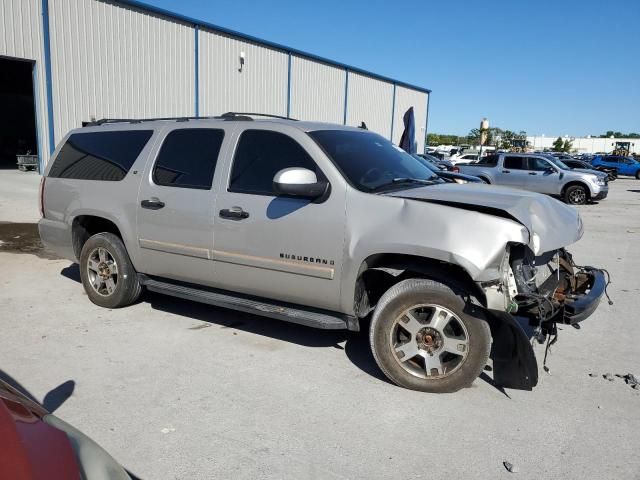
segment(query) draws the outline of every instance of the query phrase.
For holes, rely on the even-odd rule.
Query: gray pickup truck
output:
[[[537,383],[538,369],[530,337],[542,340],[556,334],[556,323],[579,323],[594,312],[606,287],[602,270],[576,265],[565,247],[581,238],[584,227],[577,211],[547,196],[479,184],[446,184],[416,159],[376,133],[344,126],[279,119],[256,119],[254,115],[229,113],[218,118],[102,121],[70,132],[56,149],[41,183],[40,237],[48,248],[79,264],[83,286],[92,303],[113,309],[134,303],[144,289],[318,328],[358,330],[367,326],[374,358],[387,377],[400,386],[430,392],[452,392],[471,384],[484,369],[491,353],[495,384],[529,390]]]
[[[507,186],[556,196],[573,205],[581,205],[591,201],[602,200],[608,195],[608,178],[606,174],[587,170],[571,169],[551,155],[537,154],[522,154],[502,153],[485,157],[476,163],[464,164],[458,164],[461,173],[476,176],[488,183]]]

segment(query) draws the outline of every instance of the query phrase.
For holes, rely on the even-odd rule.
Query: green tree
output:
[[[562,150],[560,151],[566,152],[570,152],[573,146],[571,141],[567,139],[568,140],[565,140],[562,146]]]
[[[558,137],[553,144],[553,151],[557,151],[559,152],[563,151],[564,145],[564,143],[561,137]]]

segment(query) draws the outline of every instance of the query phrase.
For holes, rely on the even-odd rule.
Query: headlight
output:
[[[539,236],[535,233],[533,233],[532,238],[533,250],[535,255],[537,256],[540,252],[540,245],[541,241]]]
[[[463,179],[457,178],[455,178],[454,181],[459,184],[464,184],[468,183],[468,181]]]

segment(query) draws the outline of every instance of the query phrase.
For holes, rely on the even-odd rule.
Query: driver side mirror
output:
[[[554,167],[550,166],[548,166],[544,171],[545,173],[550,174],[557,173],[557,171]]]
[[[277,195],[293,196],[311,199],[315,199],[326,194],[329,187],[329,183],[325,181],[318,181],[315,172],[304,168],[292,167],[283,169],[276,173],[273,179],[273,188]]]

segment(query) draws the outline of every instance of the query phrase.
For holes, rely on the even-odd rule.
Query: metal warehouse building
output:
[[[364,121],[369,128],[398,143],[403,129],[402,115],[411,106],[415,110],[417,151],[423,150],[428,111],[429,90],[306,53],[129,0],[0,0],[0,103],[3,113],[0,117],[0,155],[14,166],[16,150],[37,151],[42,165],[67,132],[85,122],[101,118],[135,118],[218,115],[228,111],[264,113],[357,126]]]

